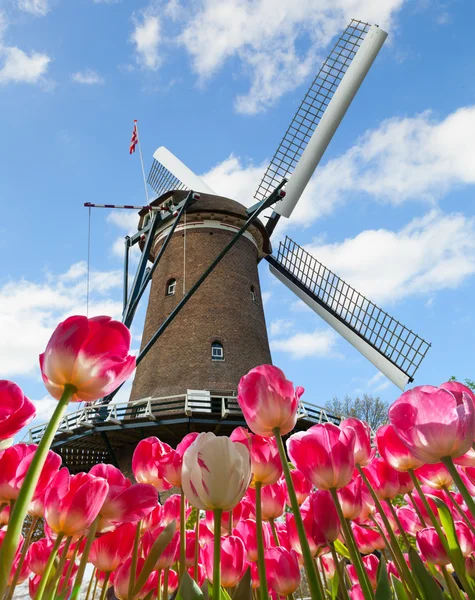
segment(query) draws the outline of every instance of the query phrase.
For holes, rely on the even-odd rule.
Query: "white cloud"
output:
[[[317,329],[312,332],[299,332],[287,338],[281,339],[271,339],[270,343],[272,351],[279,351],[290,354],[293,359],[301,359],[311,357],[319,357],[340,356],[335,350],[338,337],[336,333],[329,329]]]
[[[323,55],[333,37],[340,33],[355,14],[355,0],[322,0],[316,3],[305,0],[199,0],[191,4],[188,18],[179,37],[192,59],[193,68],[202,80],[210,79],[229,59],[238,59],[238,67],[251,78],[250,90],[237,98],[236,107],[240,112],[255,113],[273,104],[284,93],[295,88],[317,69]],[[404,0],[387,0],[380,2],[373,0],[362,0],[357,7],[358,16],[370,22],[376,22],[385,27],[389,26],[395,14],[403,4]]]
[[[85,69],[87,70],[77,72],[71,75],[73,80],[79,83],[84,84],[90,85],[99,84],[103,84],[105,79],[101,76],[95,71],[91,69]]]
[[[294,326],[294,321],[283,319],[277,319],[272,321],[269,328],[269,332],[271,336],[276,337],[280,336],[286,333],[290,329]]]
[[[36,16],[45,16],[49,11],[49,0],[18,0],[18,8],[23,11],[27,12]]]
[[[135,29],[131,36],[131,42],[135,44],[136,48],[136,59],[138,64],[144,68],[152,70],[157,70],[161,63],[161,58],[158,52],[160,42],[161,24],[158,17],[150,14],[143,14],[141,21],[135,17],[134,20]]]
[[[272,296],[272,292],[270,291],[264,291],[261,293],[262,301],[264,306],[267,305],[270,300]]]
[[[475,272],[475,218],[468,218],[461,214],[446,214],[433,210],[421,218],[414,219],[399,231],[392,231],[384,229],[363,231],[355,237],[333,244],[316,243],[304,247],[322,263],[372,301],[388,304],[405,297],[430,293],[445,289],[455,288]]]
[[[47,70],[50,62],[50,57],[44,53],[32,52],[28,54],[16,47],[0,47],[0,59],[3,59],[3,64],[0,69],[0,84],[12,83],[37,83],[41,81]]]
[[[43,282],[34,282],[23,279],[9,282],[0,287],[0,328],[2,335],[0,342],[0,377],[13,377],[19,375],[33,375],[38,372],[38,355],[43,351],[50,336],[57,324],[71,314],[86,314],[86,266],[83,262],[74,264],[67,272],[59,275],[48,275]],[[110,293],[122,285],[122,275],[120,271],[102,272],[92,271],[90,277],[90,293],[89,316],[104,314],[120,319],[122,303],[110,298]]]
[[[136,231],[138,226],[139,218],[138,214],[134,211],[126,210],[118,210],[110,212],[107,216],[107,221],[115,225],[121,229],[128,233]]]

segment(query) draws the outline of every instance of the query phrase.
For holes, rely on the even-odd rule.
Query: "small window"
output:
[[[173,295],[175,294],[176,286],[176,279],[171,279],[167,282],[166,291],[166,295],[169,296]]]
[[[250,290],[251,298],[252,301],[257,304],[257,297],[256,290],[254,286],[251,286]]]
[[[211,348],[211,356],[212,360],[219,361],[224,360],[224,352],[222,344],[218,342],[213,342]]]

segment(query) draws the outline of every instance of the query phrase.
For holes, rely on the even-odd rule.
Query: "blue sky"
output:
[[[334,40],[352,17],[378,24],[389,32],[388,40],[343,122],[292,218],[278,229],[309,249],[317,258],[433,345],[414,383],[439,384],[453,374],[460,378],[473,377],[473,343],[475,279],[475,86],[474,3],[461,1],[345,0],[197,0],[191,1],[3,0],[0,5],[0,105],[2,124],[0,195],[2,211],[0,246],[0,377],[16,380],[38,404],[41,420],[53,407],[40,381],[37,359],[55,325],[69,314],[85,313],[87,212],[82,203],[144,203],[144,194],[138,155],[127,154],[134,119],[138,119],[147,171],[155,148],[166,145],[217,192],[251,205],[254,191],[299,102]],[[262,264],[261,277],[274,362],[296,383],[306,387],[306,400],[320,405],[335,395],[374,393],[391,402],[400,392],[274,279]],[[97,210],[92,214],[91,314],[103,313],[121,317],[122,238],[135,227],[135,215]],[[135,350],[140,345],[141,313],[133,329]]]

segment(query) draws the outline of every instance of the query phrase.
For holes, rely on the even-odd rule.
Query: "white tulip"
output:
[[[249,452],[245,445],[233,442],[226,436],[216,436],[209,432],[200,434],[183,455],[182,478],[182,488],[186,497],[192,506],[202,510],[209,510],[220,509],[226,511],[233,509],[240,501],[248,489],[251,479],[251,462]]]

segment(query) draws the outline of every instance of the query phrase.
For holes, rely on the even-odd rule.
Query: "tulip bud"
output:
[[[427,464],[422,466],[415,471],[415,474],[419,480],[434,489],[449,488],[452,484],[452,477],[446,467],[441,463],[437,463],[433,464]]]
[[[299,506],[304,502],[311,492],[313,487],[311,482],[297,469],[292,469],[290,473],[292,481]],[[289,507],[291,507],[291,504],[289,496],[287,487],[285,488],[286,494],[286,502]]]
[[[133,547],[136,529],[135,525],[131,523],[127,523],[110,532],[106,533],[94,540],[90,552],[88,559],[98,570],[105,572],[111,572],[115,570],[130,556]]]
[[[285,501],[285,483],[281,480],[274,484],[263,487],[261,491],[261,501],[262,519],[266,521],[280,517],[284,513]],[[254,488],[249,488],[247,495],[255,504],[256,500],[256,494]]]
[[[363,504],[361,487],[362,489],[362,482],[361,477],[358,476],[346,486],[338,490],[337,493],[345,520],[346,519],[353,520],[358,518],[362,512]]]
[[[376,459],[365,468],[365,472],[378,498],[383,500],[392,499],[399,493],[399,481],[398,472],[382,459]]]
[[[298,561],[297,554],[294,550],[287,550],[283,547],[269,548],[265,553],[265,564],[269,586],[277,595],[286,597],[296,591],[300,584],[300,569]]]
[[[423,529],[416,534],[416,541],[419,551],[424,559],[429,563],[441,566],[445,566],[451,562],[437,533],[435,528],[430,527]]]
[[[376,435],[376,442],[379,453],[383,459],[395,469],[399,471],[406,471],[410,469],[416,469],[424,464],[424,462],[415,457],[401,440],[392,425],[384,425],[377,430]]]
[[[379,560],[374,554],[370,554],[363,557],[362,561],[370,583],[372,588],[376,590],[377,582],[377,576],[379,564]],[[350,564],[347,568],[350,579],[353,585],[359,585],[359,580],[354,565]]]
[[[230,439],[234,442],[238,442],[244,444],[249,451],[251,460],[251,468],[253,477],[251,483],[253,488],[258,481],[264,486],[273,485],[278,481],[282,474],[282,465],[275,439],[252,434],[242,427],[239,427],[231,433]]]
[[[340,423],[340,427],[343,431],[350,426],[355,432],[355,439],[354,456],[355,464],[364,467],[375,457],[375,449],[371,447],[371,429],[367,423],[356,418],[347,418]]]
[[[233,535],[238,537],[243,541],[246,552],[247,560],[253,562],[257,561],[258,554],[257,547],[257,525],[255,520],[249,519],[240,521],[234,530]],[[263,533],[264,549],[270,546],[270,537],[268,529],[263,526]]]
[[[246,552],[243,541],[239,537],[233,536],[222,538],[221,545],[221,585],[226,588],[231,587],[235,587],[242,577],[247,567],[246,558]],[[209,544],[204,547],[203,552],[203,557],[208,579],[213,583],[213,545]]]
[[[358,549],[362,554],[369,554],[378,549],[382,549],[386,547],[384,539],[378,531],[367,527],[362,527],[352,522],[352,529]]]
[[[35,417],[36,413],[35,405],[24,395],[20,387],[13,382],[6,380],[0,380],[0,404],[1,408],[0,421],[0,449],[5,448],[7,443],[12,443],[15,435]]]
[[[140,483],[147,483],[153,485],[159,492],[168,490],[172,487],[164,478],[164,463],[167,459],[167,455],[173,450],[168,444],[162,443],[157,437],[150,437],[140,441],[133,454],[132,461],[132,468],[136,481]]]

